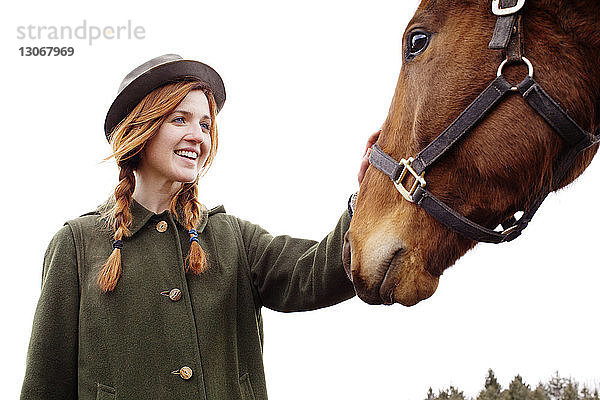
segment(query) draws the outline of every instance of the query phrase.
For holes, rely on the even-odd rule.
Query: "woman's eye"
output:
[[[408,40],[408,47],[407,58],[411,59],[424,51],[427,47],[429,43],[430,35],[424,32],[418,31],[420,32],[414,32],[409,35]]]
[[[173,119],[172,122],[179,123],[183,123],[185,122],[183,117],[177,117]]]
[[[204,122],[199,125],[204,129],[209,130],[210,130],[210,125],[208,123]]]

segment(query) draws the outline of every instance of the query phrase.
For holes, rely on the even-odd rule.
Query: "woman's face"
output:
[[[211,148],[210,128],[212,123],[210,116],[209,104],[206,95],[200,90],[192,90],[181,102],[160,127],[156,135],[149,140],[145,147],[137,173],[142,175],[144,179],[156,180],[158,184],[178,182],[193,182],[207,159]]]

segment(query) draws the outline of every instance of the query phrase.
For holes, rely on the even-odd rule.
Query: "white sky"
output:
[[[2,238],[4,286],[1,385],[2,398],[16,398],[20,391],[33,314],[39,293],[42,257],[48,242],[65,221],[93,208],[107,196],[116,183],[116,170],[111,163],[99,163],[110,152],[102,131],[105,114],[125,73],[151,57],[172,52],[209,63],[224,77],[228,101],[219,116],[220,150],[214,166],[201,183],[201,198],[209,206],[224,204],[228,212],[261,225],[273,233],[320,239],[335,225],[349,194],[357,189],[356,174],[365,140],[385,119],[401,63],[401,35],[418,1],[337,1],[196,1],[168,2],[158,7],[146,1],[92,2],[26,2],[5,11],[0,18],[3,88],[2,203]],[[519,372],[532,387],[557,371],[587,384],[600,384],[600,349],[597,344],[600,271],[597,240],[600,167],[598,159],[578,181],[559,194],[549,198],[522,237],[507,245],[479,245],[442,276],[437,294],[413,308],[369,306],[355,299],[331,308],[308,313],[282,314],[265,310],[265,366],[270,399],[390,398],[423,399],[430,385],[436,390],[453,384],[472,396],[481,388],[488,368],[493,368],[504,387]],[[109,26],[131,24],[145,27],[145,40],[98,40],[90,46],[85,40],[17,40],[18,25],[81,25],[85,18],[88,25]],[[20,57],[19,46],[74,46],[74,57]]]

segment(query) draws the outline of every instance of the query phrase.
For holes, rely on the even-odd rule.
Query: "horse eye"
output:
[[[427,47],[429,43],[430,36],[426,33],[418,31],[420,32],[414,32],[409,35],[408,42],[408,47],[407,58],[413,58],[424,51]]]

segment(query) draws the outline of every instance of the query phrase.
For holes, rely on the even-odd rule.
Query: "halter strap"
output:
[[[494,80],[445,130],[420,152],[417,155],[412,163],[412,167],[418,175],[423,173],[461,138],[467,134],[484,119],[487,115],[510,91],[512,87],[502,75]]]
[[[570,146],[577,146],[581,144],[587,147],[594,143],[594,136],[582,129],[567,113],[558,103],[551,98],[533,78],[528,77],[517,86],[519,91],[530,106],[541,115],[544,119]]]
[[[493,35],[488,47],[491,49],[506,51],[506,59],[513,62],[521,59],[523,55],[522,24],[522,11],[525,4],[525,0],[492,0],[492,11],[498,16]]]

